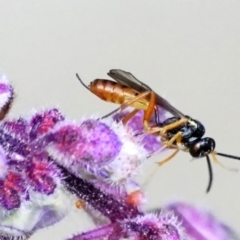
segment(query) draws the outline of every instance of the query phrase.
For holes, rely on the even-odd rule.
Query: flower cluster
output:
[[[148,158],[161,148],[161,142],[157,135],[147,134],[143,130],[141,111],[125,125],[121,124],[121,119],[129,112],[125,111],[106,118],[99,118],[94,117],[74,123],[66,119],[60,111],[54,108],[36,112],[27,118],[9,119],[5,118],[14,98],[14,91],[5,76],[0,76],[0,116],[2,120],[0,124],[0,239],[6,240],[15,239],[27,239],[39,229],[55,224],[67,215],[73,203],[73,199],[77,198],[96,223],[96,228],[92,230],[72,236],[67,240],[85,240],[104,239],[115,240],[119,239],[154,240],[206,240],[213,240],[238,239],[231,230],[208,213],[183,203],[175,203],[164,207],[158,212],[145,212],[142,207],[146,200],[142,189],[133,179]],[[159,108],[157,112],[159,119],[165,119],[166,115],[163,109]],[[104,219],[100,224],[98,219]]]

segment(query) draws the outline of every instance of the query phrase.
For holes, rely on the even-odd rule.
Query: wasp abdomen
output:
[[[92,82],[91,82],[89,87],[90,87],[91,92],[92,92],[100,98],[105,101],[114,103],[118,104],[122,104],[126,102],[133,97],[137,96],[136,95],[136,92],[131,89],[132,88],[126,87],[115,82],[110,80],[101,79],[97,79]]]

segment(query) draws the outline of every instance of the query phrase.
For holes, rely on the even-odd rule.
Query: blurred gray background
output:
[[[180,1],[140,1],[132,0],[112,1],[108,0],[100,1],[63,0],[41,1],[22,1],[2,0],[0,6],[0,71],[8,76],[16,89],[17,97],[9,117],[28,116],[32,108],[39,109],[45,107],[58,106],[69,119],[80,120],[84,116],[90,116],[96,113],[103,115],[114,109],[116,105],[102,101],[82,87],[75,77],[77,71],[86,83],[96,78],[106,78],[109,68],[119,68],[131,72],[142,81],[151,86],[156,92],[165,97],[180,110],[204,123],[208,136],[215,138],[218,151],[240,156],[240,67],[240,1],[223,1],[194,1],[190,0]],[[208,174],[206,161],[202,159],[190,162],[191,158],[187,153],[181,153],[158,171],[146,188],[148,199],[147,208],[152,209],[161,206],[171,200],[184,200],[210,209],[223,220],[239,231],[240,213],[240,172],[236,173],[225,170],[214,163],[214,184],[211,192],[206,196],[205,191],[208,181]],[[46,239],[60,240],[77,232],[90,227],[87,216],[80,210],[76,210],[60,223],[39,232],[30,239],[35,240]],[[161,159],[161,155],[149,161],[144,171],[138,178],[143,182],[155,166],[154,162]],[[230,167],[240,168],[240,162],[219,157],[222,163]]]

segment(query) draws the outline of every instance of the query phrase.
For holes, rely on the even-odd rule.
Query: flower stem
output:
[[[110,195],[104,193],[99,189],[92,184],[76,176],[69,172],[64,168],[62,166],[58,165],[62,173],[63,177],[63,181],[66,187],[69,191],[73,193],[88,204],[92,206],[113,222],[116,222],[116,220],[122,220],[128,218],[132,218],[143,215],[143,213],[139,211],[136,207],[133,207],[124,202],[117,201],[115,198]]]

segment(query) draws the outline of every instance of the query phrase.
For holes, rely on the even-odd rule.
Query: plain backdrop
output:
[[[107,78],[106,72],[113,68],[119,68],[131,72],[142,81],[149,85],[159,94],[166,98],[183,112],[201,121],[206,127],[207,134],[216,140],[218,151],[240,156],[240,46],[240,2],[232,0],[221,1],[217,0],[205,1],[182,0],[168,1],[154,0],[150,1],[128,0],[117,1],[84,1],[78,0],[66,1],[60,0],[44,1],[40,0],[30,1],[2,0],[0,4],[0,71],[8,76],[16,89],[17,97],[9,117],[27,116],[32,109],[58,106],[69,119],[80,121],[83,116],[95,114],[103,115],[114,109],[116,105],[102,101],[82,87],[74,75],[78,72],[86,84],[96,78]],[[146,208],[153,209],[173,200],[182,200],[209,208],[220,218],[239,231],[240,213],[240,172],[236,173],[223,169],[214,163],[214,181],[212,191],[206,195],[205,191],[208,181],[207,162],[203,159],[192,161],[188,153],[180,153],[171,162],[160,168],[146,188],[148,200]],[[45,239],[62,240],[72,234],[90,227],[88,217],[80,210],[76,210],[58,224],[38,232],[30,239],[35,240]],[[143,182],[154,167],[157,160],[163,157],[159,155],[148,162],[138,179]],[[222,163],[230,167],[240,168],[239,161],[219,157]]]

